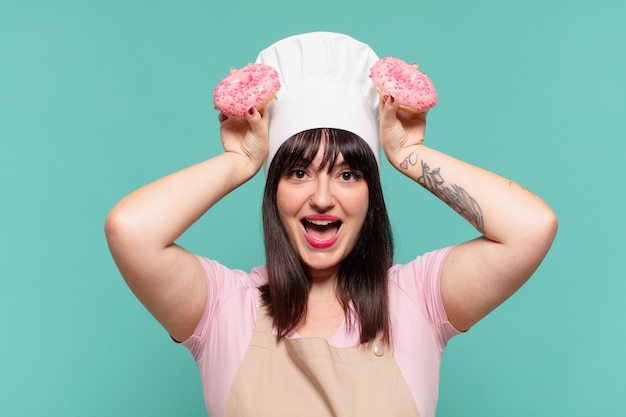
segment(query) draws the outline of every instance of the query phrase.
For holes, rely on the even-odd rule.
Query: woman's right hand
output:
[[[220,111],[218,118],[220,122],[220,135],[225,152],[231,152],[240,155],[248,160],[258,171],[264,162],[268,151],[268,125],[269,113],[266,108],[260,111],[253,107],[242,117],[229,117]]]

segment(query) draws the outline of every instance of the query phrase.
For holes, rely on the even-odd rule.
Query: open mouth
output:
[[[302,224],[308,237],[319,242],[330,241],[335,237],[341,226],[342,222],[338,220],[316,219],[303,219]]]

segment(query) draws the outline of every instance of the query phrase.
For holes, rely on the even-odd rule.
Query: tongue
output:
[[[308,235],[319,241],[323,241],[331,239],[337,232],[338,228],[338,224],[333,224],[324,226],[320,226],[311,224],[307,224],[305,228]]]

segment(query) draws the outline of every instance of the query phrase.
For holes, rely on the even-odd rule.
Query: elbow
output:
[[[151,247],[146,247],[146,240],[132,215],[123,210],[117,208],[113,208],[104,221],[104,231],[108,247],[114,261],[125,281],[131,286],[137,277],[137,266],[142,264]]]
[[[121,210],[116,205],[108,214],[104,223],[104,231],[107,242],[112,253],[115,254],[116,250],[124,247],[133,241],[133,236],[137,233],[132,230],[135,229],[134,222]]]
[[[534,257],[538,257],[542,259],[547,253],[551,246],[558,230],[558,218],[552,209],[546,205],[542,207],[527,211],[519,219],[519,223],[512,222],[507,225],[508,234],[507,238],[497,241],[506,245],[513,251],[521,251],[521,253],[532,253]]]
[[[117,210],[114,207],[108,214],[105,219],[104,226],[104,230],[107,241],[110,243],[112,239],[113,239],[120,234],[120,232],[124,230],[123,222]]]
[[[556,236],[558,229],[558,218],[554,211],[547,206],[546,209],[540,214],[536,214],[531,225],[529,225],[528,231],[531,232],[531,245],[535,247],[545,255],[550,248]]]
[[[548,209],[544,219],[543,220],[543,224],[544,236],[551,244],[555,237],[557,233],[558,229],[558,218],[556,214],[552,209]]]

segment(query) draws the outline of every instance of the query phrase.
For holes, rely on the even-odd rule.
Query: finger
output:
[[[392,128],[395,125],[397,117],[398,107],[398,103],[392,96],[388,95],[380,96],[379,105],[379,112],[381,128],[382,127]]]
[[[263,137],[267,135],[268,120],[269,118],[267,109],[264,109],[262,113],[258,111],[255,107],[252,107],[246,112],[245,117],[249,124],[252,132],[256,137]]]
[[[220,111],[218,115],[218,120],[220,123],[223,122],[229,118],[226,114]]]
[[[264,108],[260,110],[259,111],[260,114],[265,123],[268,124],[269,120],[269,111],[267,107]]]

